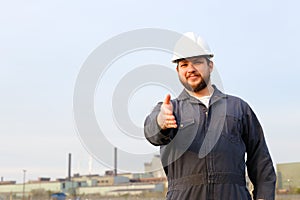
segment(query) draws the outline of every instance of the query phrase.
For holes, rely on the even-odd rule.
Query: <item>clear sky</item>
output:
[[[85,60],[98,46],[115,36],[128,31],[145,28],[155,28],[171,30],[180,33],[192,31],[206,39],[215,55],[216,70],[220,75],[225,92],[241,97],[249,103],[261,121],[274,162],[279,163],[300,161],[299,149],[300,133],[299,79],[300,69],[299,53],[300,18],[298,1],[254,0],[250,2],[234,0],[186,1],[173,0],[163,1],[154,0],[150,1],[129,0],[125,1],[56,1],[13,0],[0,2],[0,22],[1,26],[0,37],[0,112],[0,132],[1,136],[0,151],[0,175],[6,180],[15,180],[22,181],[23,169],[27,170],[27,179],[35,179],[40,176],[58,178],[67,176],[67,153],[73,153],[73,173],[89,174],[89,155],[77,134],[73,114],[73,96],[76,79]],[[145,99],[145,90],[139,89],[133,96],[133,100],[128,106],[128,112],[137,125],[141,127],[145,115],[158,100],[163,98],[166,92],[158,85],[150,88],[145,87],[153,97]],[[138,61],[134,65],[154,63],[174,67],[169,62],[171,55],[160,57],[160,52],[151,53],[156,59],[151,58],[145,53],[133,55],[128,55],[131,60],[125,56],[115,63],[115,72],[107,72],[112,74],[120,72],[117,67],[124,63],[121,74],[132,69],[131,61]],[[123,167],[133,171],[143,171],[143,162],[151,160],[138,159],[128,162],[120,160]],[[92,172],[102,174],[108,167],[94,160]],[[123,75],[114,76],[109,75],[109,79],[102,77],[108,86],[110,82],[117,84]],[[99,87],[95,95],[96,103],[100,96],[109,96]],[[97,114],[99,123],[106,120],[102,115]],[[101,109],[96,104],[95,109]]]

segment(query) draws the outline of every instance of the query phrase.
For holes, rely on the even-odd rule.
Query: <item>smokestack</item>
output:
[[[68,181],[71,181],[71,153],[69,153],[68,156]]]
[[[118,148],[114,147],[114,176],[117,176],[117,149]]]

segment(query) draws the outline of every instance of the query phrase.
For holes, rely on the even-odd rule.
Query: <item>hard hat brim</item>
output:
[[[199,55],[187,57],[181,58],[179,58],[172,60],[172,63],[177,63],[183,60],[185,60],[197,57],[208,57],[209,59],[214,57],[214,54],[207,54],[205,55]]]

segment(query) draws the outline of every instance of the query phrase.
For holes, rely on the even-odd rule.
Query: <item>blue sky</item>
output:
[[[299,162],[299,131],[300,107],[298,103],[300,82],[298,78],[300,61],[298,60],[300,27],[298,7],[298,1],[257,1],[246,2],[234,0],[224,1],[219,0],[205,1],[139,1],[135,0],[123,1],[32,1],[13,0],[0,3],[0,30],[0,83],[1,99],[0,132],[1,136],[0,155],[0,175],[6,180],[22,180],[22,169],[26,169],[28,179],[35,179],[39,176],[64,177],[67,173],[67,155],[70,151],[73,155],[73,172],[84,174],[89,173],[88,166],[89,155],[77,135],[73,115],[73,94],[77,76],[83,63],[94,50],[104,42],[121,33],[142,28],[156,28],[172,30],[181,33],[193,31],[206,39],[215,55],[216,69],[220,75],[225,92],[241,97],[249,103],[258,116],[264,129],[270,150],[275,163],[290,162]],[[141,114],[130,104],[129,111],[139,124],[143,121]],[[93,173],[101,173],[108,168],[93,160]],[[144,160],[138,160],[127,165],[134,171],[142,169]],[[165,90],[156,94],[152,87],[153,103],[164,96]],[[143,107],[143,95],[136,93],[136,107]],[[150,109],[151,102],[147,102],[146,110]],[[167,62],[159,58],[156,62]],[[150,58],[145,57],[144,65]],[[140,54],[138,60],[144,60]],[[111,81],[119,82],[117,78]]]

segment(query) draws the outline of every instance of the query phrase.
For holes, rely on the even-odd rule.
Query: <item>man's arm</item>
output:
[[[246,163],[249,177],[254,186],[254,190],[253,193],[254,199],[275,200],[275,192],[276,176],[271,157],[268,150],[267,144],[266,144],[262,128],[257,118],[254,113],[248,105],[247,110],[244,116],[243,120],[244,134],[244,140],[246,145],[247,151],[247,159]]]

